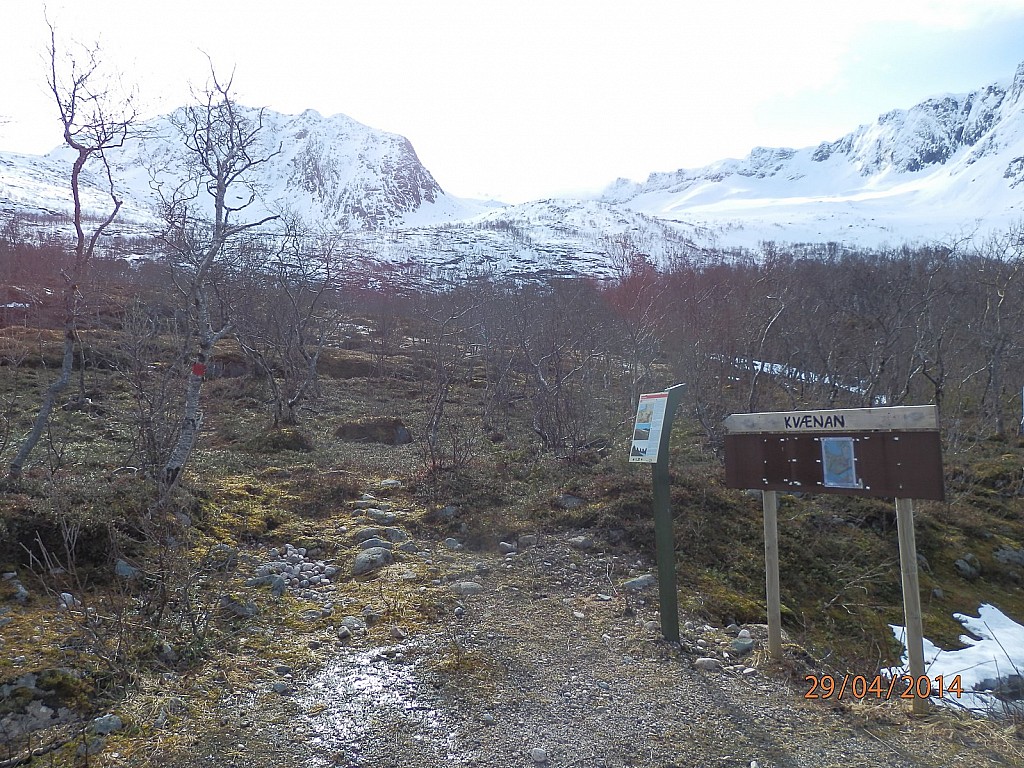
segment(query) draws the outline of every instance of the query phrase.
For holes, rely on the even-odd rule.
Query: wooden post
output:
[[[916,692],[916,683],[925,673],[923,643],[923,631],[912,501],[908,499],[896,498],[897,521],[905,615],[905,642],[907,650],[909,673],[913,678]],[[928,698],[919,698],[916,694],[912,700],[912,713],[917,714],[925,714],[928,710]]]
[[[762,491],[762,498],[764,521],[764,533],[768,634],[768,650],[771,657],[778,660],[781,656],[782,645],[781,630],[781,609],[779,571],[779,556],[777,522],[777,491]]]
[[[677,384],[666,389],[666,404],[656,463],[651,464],[654,521],[661,625],[663,637],[670,642],[678,642],[680,637],[673,523],[670,501],[670,484],[669,469],[670,437],[676,410],[686,389],[686,384]]]

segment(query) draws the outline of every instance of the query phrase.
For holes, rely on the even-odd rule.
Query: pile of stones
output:
[[[338,568],[323,561],[310,557],[306,548],[286,544],[283,550],[276,548],[271,549],[269,554],[271,559],[256,568],[256,577],[246,582],[250,586],[269,585],[274,595],[279,596],[290,590],[299,596],[314,599],[319,597],[317,590],[330,586],[338,573]]]

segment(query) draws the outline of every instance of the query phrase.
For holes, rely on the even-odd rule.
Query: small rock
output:
[[[524,548],[534,546],[538,543],[538,536],[535,534],[525,534],[519,536],[517,540],[519,547]]]
[[[401,543],[409,540],[410,536],[407,532],[400,528],[394,527],[387,527],[383,533],[387,540],[393,543]]]
[[[234,616],[241,618],[251,618],[258,614],[258,609],[254,602],[250,601],[243,601],[231,595],[222,595],[219,604],[221,609]]]
[[[563,494],[553,499],[553,504],[557,507],[564,510],[570,510],[575,509],[585,504],[586,500],[580,497],[570,494]]]
[[[396,625],[391,628],[390,633],[393,639],[401,640],[406,638],[408,636],[408,632],[403,628]]]
[[[994,553],[994,558],[999,562],[1005,565],[1024,566],[1024,549],[1016,549],[1006,546],[998,548]]]
[[[547,751],[539,747],[531,749],[530,756],[533,762],[537,764],[542,764],[548,761]]]
[[[709,657],[704,657],[694,660],[694,668],[705,671],[721,671],[721,662],[717,659]]]
[[[959,558],[954,563],[954,567],[959,575],[966,580],[973,581],[980,577],[980,569],[971,564],[964,558]]]
[[[271,686],[274,693],[282,695],[286,694],[290,691],[291,687],[288,683],[281,681],[277,681]]]
[[[477,595],[483,592],[485,588],[477,582],[469,581],[464,581],[452,585],[451,590],[457,594],[465,596]]]
[[[93,720],[89,727],[89,731],[94,734],[102,736],[121,730],[124,726],[122,718],[115,714],[108,713]]]
[[[751,677],[757,675],[757,670],[752,667],[746,667],[742,669],[741,674],[746,677]]]
[[[645,574],[623,582],[622,586],[626,589],[637,591],[657,585],[657,577],[652,574]]]
[[[516,545],[508,542],[502,541],[498,543],[498,549],[501,554],[508,554],[516,552]]]
[[[341,625],[354,632],[355,631],[363,629],[364,625],[360,619],[354,616],[346,616],[341,621]]]
[[[377,527],[366,527],[358,530],[352,534],[352,539],[358,543],[371,539],[379,539],[385,536],[384,530]]]
[[[380,489],[397,489],[402,488],[402,482],[396,479],[386,479],[381,481],[379,485]]]
[[[456,606],[453,611],[454,616],[457,618],[461,618],[465,615],[465,610],[463,606]]]
[[[121,578],[132,579],[138,578],[141,575],[141,571],[137,568],[131,565],[125,560],[118,558],[115,563],[115,574]]]
[[[283,664],[279,664],[274,667],[274,672],[281,676],[289,675],[292,673],[292,669],[290,666]]]
[[[724,630],[726,634],[733,636],[737,636],[740,631],[740,627],[734,623],[730,623]]]
[[[447,549],[455,551],[462,549],[463,544],[453,537],[449,537],[444,539],[442,543]]]
[[[943,590],[938,587],[932,588],[932,594],[933,598],[941,600],[945,598],[945,594]]]
[[[340,640],[346,640],[352,638],[352,632],[349,627],[343,625],[339,628],[338,632],[338,636]]]
[[[481,717],[481,721],[486,725],[495,725],[496,719],[494,715],[490,713],[484,713]]]
[[[360,552],[355,558],[352,569],[352,573],[353,577],[358,577],[371,573],[391,564],[394,559],[391,551],[382,547],[373,547]]]
[[[372,520],[382,525],[389,525],[397,520],[397,515],[392,511],[376,508],[370,508],[365,510],[365,515]]]
[[[596,545],[592,537],[585,535],[581,535],[570,538],[568,541],[570,547],[580,550],[587,550],[591,549]]]
[[[376,547],[383,548],[389,550],[393,550],[393,545],[391,542],[376,537],[374,538],[370,538],[360,542],[360,548],[365,549]]]

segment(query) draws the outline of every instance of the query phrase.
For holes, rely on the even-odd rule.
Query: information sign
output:
[[[629,462],[657,463],[662,431],[665,419],[668,392],[641,394],[634,426]]]
[[[781,608],[777,522],[777,491],[815,492],[895,498],[910,675],[917,679],[924,674],[923,629],[911,498],[944,500],[942,460],[937,408],[933,405],[737,414],[725,418],[726,486],[761,490],[764,518],[769,654],[777,659],[781,654]],[[919,715],[927,712],[927,697],[915,696],[912,710]]]

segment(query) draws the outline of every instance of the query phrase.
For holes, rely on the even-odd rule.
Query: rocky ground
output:
[[[118,710],[118,721],[104,720],[78,739],[79,761],[106,766],[217,766],[243,768],[278,766],[451,766],[623,768],[630,766],[717,766],[768,767],[1014,765],[1015,736],[996,743],[968,719],[944,713],[912,720],[905,705],[806,701],[804,675],[819,672],[805,653],[790,645],[782,663],[769,662],[762,649],[764,626],[718,628],[684,616],[682,644],[661,640],[653,562],[613,549],[588,533],[525,535],[481,549],[468,548],[457,538],[431,539],[396,505],[368,497],[353,504],[343,530],[350,549],[331,562],[292,546],[241,553],[237,566],[253,598],[236,597],[222,607],[237,614],[243,627],[238,653],[200,681],[167,674],[150,681]],[[288,601],[296,617],[286,628],[257,621]]]

